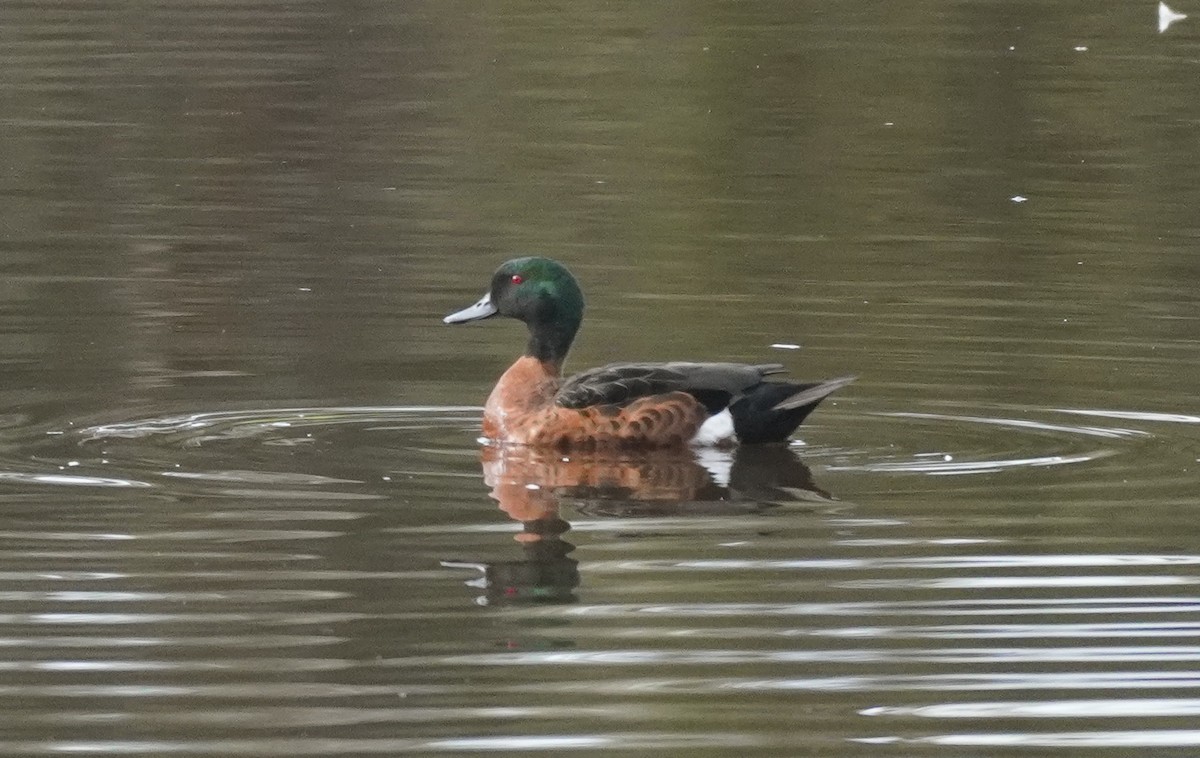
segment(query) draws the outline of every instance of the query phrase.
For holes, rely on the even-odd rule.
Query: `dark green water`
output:
[[[1157,33],[1152,3],[1075,3],[278,3],[6,3],[0,14],[0,740],[2,755],[655,755],[905,756],[1194,755],[1200,747],[1200,506],[1196,496],[1200,457],[1200,19]],[[817,412],[785,455],[571,459],[524,454],[481,457],[476,440],[482,398],[524,341],[515,322],[446,328],[440,317],[477,299],[499,261],[528,252],[561,258],[582,280],[590,310],[570,366],[648,359],[782,361],[800,378],[861,375]]]

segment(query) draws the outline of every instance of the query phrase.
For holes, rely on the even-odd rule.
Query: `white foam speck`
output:
[[[1187,18],[1186,14],[1177,13],[1163,2],[1158,3],[1158,29],[1159,33],[1163,33],[1174,23]]]

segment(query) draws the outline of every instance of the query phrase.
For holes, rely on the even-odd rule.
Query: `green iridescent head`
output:
[[[488,292],[474,305],[445,317],[444,322],[451,324],[484,319],[499,315],[515,318],[527,324],[531,335],[525,354],[561,365],[581,323],[584,309],[584,298],[576,280],[566,267],[550,258],[526,257],[511,260],[500,266],[494,274]]]

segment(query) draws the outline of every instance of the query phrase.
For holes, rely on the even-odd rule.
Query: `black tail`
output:
[[[730,405],[729,409],[733,419],[735,432],[739,441],[745,444],[754,444],[784,442],[826,396],[854,381],[856,377],[848,376],[816,383],[802,384],[775,382],[765,382],[759,385]]]

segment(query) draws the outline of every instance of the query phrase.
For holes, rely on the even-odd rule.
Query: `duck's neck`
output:
[[[561,369],[580,324],[578,320],[558,321],[550,322],[529,323],[530,337],[524,354],[553,367],[556,374],[561,374]]]

